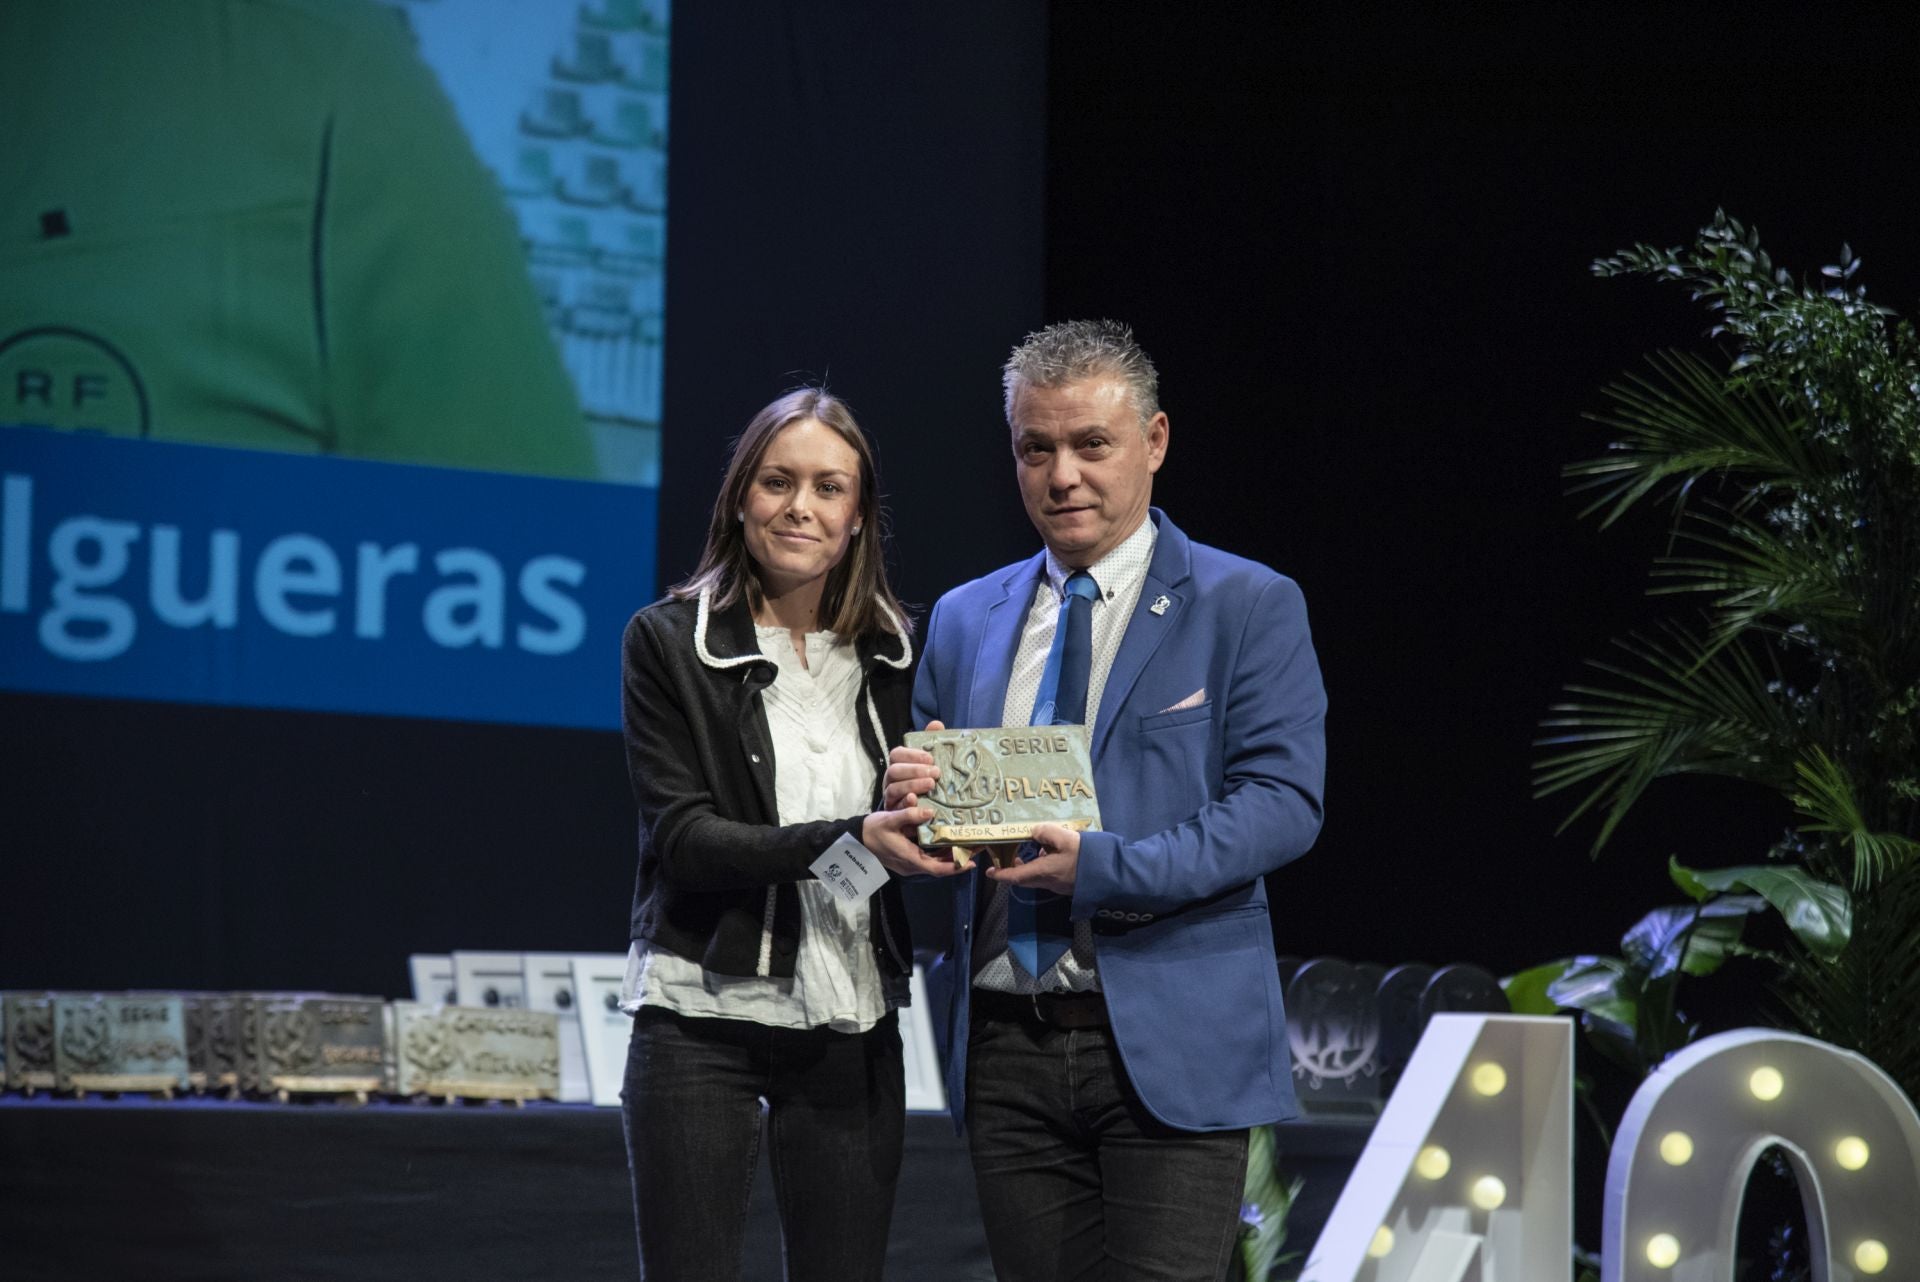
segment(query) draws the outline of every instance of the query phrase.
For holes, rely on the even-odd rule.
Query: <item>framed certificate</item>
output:
[[[574,991],[578,1006],[591,1102],[597,1106],[618,1106],[624,1081],[628,1047],[632,1034],[633,1018],[620,1009],[620,996],[625,977],[627,957],[623,954],[592,954],[573,957]]]
[[[579,1007],[576,996],[572,954],[535,952],[524,954],[524,982],[528,1009],[555,1014],[558,1020],[559,1046],[559,1101],[584,1103],[591,1101]]]
[[[446,954],[412,954],[408,959],[413,1001],[428,1005],[456,1004],[453,958]]]
[[[452,955],[454,974],[454,988],[458,1005],[491,1009],[517,1009],[526,1007],[524,954],[517,952],[473,952],[456,950]]]
[[[905,1071],[905,1102],[907,1110],[919,1112],[946,1112],[947,1108],[942,1068],[937,1055],[931,1022],[932,1014],[927,995],[924,968],[916,964],[911,977],[911,1004],[902,1014],[900,1025]]]

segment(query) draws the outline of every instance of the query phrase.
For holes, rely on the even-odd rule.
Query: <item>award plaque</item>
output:
[[[240,1029],[239,999],[232,993],[183,993],[190,1084],[196,1092],[218,1091],[233,1095],[239,1091]]]
[[[559,1090],[559,1027],[555,1014],[515,1008],[429,1007],[407,1001],[393,1003],[397,1091],[402,1094],[455,1098],[524,1100],[557,1098]]]
[[[239,1089],[246,1093],[258,1093],[264,1089],[261,1074],[261,1032],[262,1010],[265,1003],[286,994],[258,992],[239,992],[232,995],[237,1033],[235,1068]]]
[[[905,746],[930,751],[941,774],[930,794],[918,800],[937,814],[919,829],[920,845],[929,848],[1025,841],[1037,824],[1054,823],[1078,830],[1097,829],[1100,824],[1085,726],[1067,725],[909,732],[904,738]]]
[[[54,1057],[53,994],[10,991],[4,995],[5,1051],[5,1086],[30,1095],[37,1090],[52,1090],[55,1084]]]
[[[262,1035],[265,1006],[277,1000],[291,998],[298,994],[267,992],[236,992],[231,995],[236,1033],[235,1073],[240,1091],[251,1095],[268,1091],[263,1075],[264,1056]]]
[[[286,1099],[296,1094],[349,1095],[360,1101],[387,1088],[385,1003],[377,998],[322,994],[254,993],[239,995],[241,1031],[240,1080],[247,1089]]]
[[[55,1089],[65,1092],[158,1092],[169,1096],[187,1087],[189,1079],[183,999],[176,995],[97,995],[61,994],[53,1000]]]

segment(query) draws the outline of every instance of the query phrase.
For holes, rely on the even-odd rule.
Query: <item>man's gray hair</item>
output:
[[[1052,389],[1089,378],[1107,376],[1120,378],[1127,386],[1129,398],[1142,430],[1159,410],[1156,369],[1126,324],[1110,320],[1084,320],[1055,323],[1031,334],[1015,347],[1003,369],[1004,409],[1010,427],[1017,386]]]

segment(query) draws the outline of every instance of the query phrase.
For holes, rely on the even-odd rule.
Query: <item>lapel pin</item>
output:
[[[1156,616],[1164,615],[1172,603],[1167,595],[1160,595],[1154,600],[1149,608],[1151,613]]]

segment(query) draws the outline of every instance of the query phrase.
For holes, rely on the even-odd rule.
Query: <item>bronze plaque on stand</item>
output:
[[[189,1077],[183,1001],[178,995],[61,994],[53,1002],[55,1089],[76,1092],[158,1092],[169,1096],[188,1087]]]
[[[285,1098],[294,1094],[350,1095],[362,1100],[387,1088],[384,1002],[379,998],[310,994],[256,995],[249,1032],[254,1040],[249,1050],[260,1090]]]
[[[395,1087],[400,1094],[475,1099],[554,1099],[558,1097],[560,1062],[559,1021],[553,1013],[504,1008],[441,1007],[398,1001],[392,1005],[396,1059]]]
[[[48,993],[10,992],[0,996],[0,1006],[4,1006],[5,1066],[5,1087],[30,1094],[37,1090],[52,1090],[55,1084],[53,995]]]
[[[184,994],[190,1086],[197,1092],[218,1091],[233,1095],[239,1091],[240,1031],[240,999],[236,994],[204,992]]]
[[[1100,819],[1085,726],[1069,725],[946,730],[907,733],[905,746],[929,751],[941,773],[931,793],[918,800],[937,814],[918,831],[921,846],[931,848],[1025,841],[1037,824],[1052,823],[1078,830],[1099,829]]]

